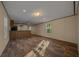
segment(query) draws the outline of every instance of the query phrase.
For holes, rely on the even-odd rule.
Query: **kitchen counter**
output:
[[[29,30],[25,30],[27,31],[10,31],[10,38],[11,40],[20,39],[30,38],[31,36],[31,31]]]

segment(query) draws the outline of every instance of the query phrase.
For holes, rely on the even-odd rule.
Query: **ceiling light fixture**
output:
[[[40,16],[41,15],[40,12],[35,12],[34,11],[33,16]]]
[[[26,11],[24,8],[23,10],[24,14]]]
[[[32,16],[42,16],[42,11],[36,11],[32,13]]]

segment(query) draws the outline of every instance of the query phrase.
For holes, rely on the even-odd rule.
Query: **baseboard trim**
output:
[[[76,43],[69,42],[60,40],[53,38],[43,36],[35,34],[31,34],[35,36],[42,37],[54,40],[61,42],[63,42],[67,45],[69,45],[73,47],[78,48]]]

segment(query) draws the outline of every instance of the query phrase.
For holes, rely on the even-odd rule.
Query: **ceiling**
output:
[[[67,2],[63,1],[58,2],[60,1],[5,1],[3,2],[6,9],[8,13],[11,18],[12,19],[17,23],[27,23],[31,24],[31,25],[40,23],[45,22],[59,18],[60,18],[64,17],[69,16],[74,14],[73,10],[74,12],[73,1],[65,1]],[[33,15],[34,13],[38,13],[36,15],[38,16]]]

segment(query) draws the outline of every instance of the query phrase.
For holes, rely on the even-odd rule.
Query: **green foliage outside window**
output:
[[[49,24],[47,24],[46,29],[47,33],[51,33],[52,32],[51,25]]]

